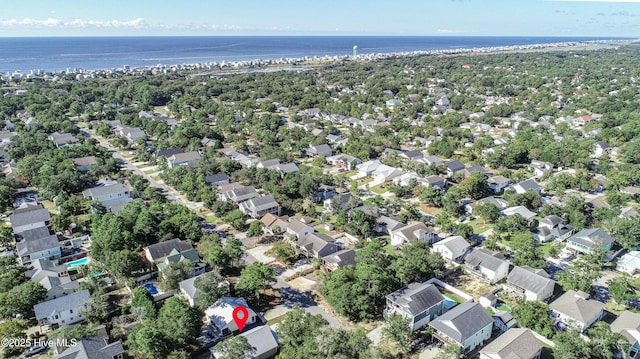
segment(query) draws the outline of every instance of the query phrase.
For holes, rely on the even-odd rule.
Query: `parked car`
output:
[[[46,350],[46,347],[42,345],[38,344],[36,344],[28,349],[24,354],[24,357],[27,358],[41,353]]]

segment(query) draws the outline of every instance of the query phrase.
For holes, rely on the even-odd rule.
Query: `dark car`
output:
[[[24,357],[27,358],[41,353],[45,351],[46,349],[46,347],[40,344],[36,344],[28,349],[24,354]]]

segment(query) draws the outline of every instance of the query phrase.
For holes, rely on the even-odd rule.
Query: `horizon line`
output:
[[[588,38],[617,39],[640,39],[640,36],[601,35],[482,35],[456,34],[452,33],[442,34],[427,35],[423,34],[191,34],[187,35],[181,34],[141,34],[129,35],[125,34],[115,35],[34,35],[6,36],[0,35],[0,38],[99,38],[115,37],[122,38],[149,37],[491,37],[514,38],[530,37],[531,38]]]

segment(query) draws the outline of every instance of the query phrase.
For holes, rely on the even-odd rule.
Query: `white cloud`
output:
[[[447,29],[438,29],[437,28],[436,33],[441,34],[458,34],[463,32],[459,30]]]
[[[107,21],[75,19],[69,20],[65,20],[54,18],[49,18],[42,20],[27,18],[22,19],[8,19],[0,20],[0,27],[7,27],[56,28],[87,28],[91,27],[98,28],[133,28],[138,29],[147,28],[148,24],[141,18],[139,18],[127,21],[113,20]]]

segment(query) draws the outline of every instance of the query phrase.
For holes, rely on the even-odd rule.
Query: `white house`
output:
[[[269,326],[259,326],[243,332],[238,335],[247,338],[248,344],[252,346],[254,350],[251,355],[251,359],[267,359],[274,358],[278,351],[279,345],[277,340],[277,336]],[[224,356],[225,354],[218,351],[213,346],[210,351],[214,359],[218,359]]]
[[[467,252],[470,247],[470,245],[463,237],[459,236],[452,236],[433,244],[431,251],[434,253],[440,253],[442,257],[446,260],[451,261],[460,261]]]
[[[616,268],[619,271],[627,273],[630,275],[634,275],[640,272],[640,251],[631,251],[624,255],[618,260]]]
[[[503,176],[497,175],[498,176],[493,176],[488,178],[487,181],[489,187],[494,193],[498,194],[500,193],[511,184],[511,181],[507,178]]]
[[[485,347],[480,352],[480,359],[540,359],[543,346],[530,329],[526,328],[512,328],[500,336]]]
[[[124,205],[132,200],[130,190],[126,185],[116,182],[108,182],[95,187],[93,187],[83,191],[84,198],[101,202],[104,207],[110,212],[117,213]]]
[[[593,324],[598,321],[603,317],[605,304],[596,300],[590,299],[588,294],[580,291],[569,290],[549,305],[553,317],[557,320],[562,322],[568,326],[576,328],[583,332]]]
[[[420,222],[415,222],[417,223],[410,224],[399,229],[391,232],[390,236],[391,238],[390,242],[393,246],[397,247],[405,243],[409,243],[416,239],[422,241],[426,243],[432,243],[436,237],[436,236],[432,229],[428,227],[424,223]]]
[[[602,156],[611,152],[611,147],[607,142],[603,141],[599,141],[595,143],[594,148],[594,153],[596,157],[598,157]]]
[[[478,303],[470,302],[466,302],[456,306],[449,311],[429,323],[429,325],[435,330],[434,337],[447,344],[457,345],[463,348],[463,352],[467,353],[481,346],[485,340],[488,340],[491,336],[493,325],[493,321],[484,308]]]
[[[83,314],[91,310],[90,301],[90,295],[89,290],[84,290],[34,305],[34,312],[40,326],[50,326],[53,328],[76,323],[85,320]]]
[[[36,205],[29,205],[16,209],[9,217],[10,222],[13,230],[16,234],[24,231],[41,227],[46,227],[51,219],[49,212],[40,204]]]
[[[383,313],[385,317],[389,315],[400,315],[407,319],[409,317],[412,331],[420,329],[424,327],[432,320],[439,316],[446,310],[444,304],[445,297],[442,295],[434,284],[418,283],[414,282],[386,296],[386,307]]]
[[[619,333],[629,341],[630,346],[627,358],[634,359],[640,357],[640,313],[635,313],[625,310],[611,325],[611,331],[615,333]]]
[[[226,336],[239,330],[233,318],[233,312],[236,307],[245,307],[248,311],[248,318],[245,324],[247,327],[257,323],[258,317],[254,310],[250,308],[244,298],[231,297],[223,296],[212,305],[205,310],[205,322],[215,328],[216,333],[219,336]]]
[[[291,236],[292,235],[299,239],[305,237],[309,233],[314,232],[314,229],[306,224],[296,219],[290,219],[288,224],[286,230],[287,235]]]
[[[552,296],[554,291],[555,283],[543,269],[536,269],[526,266],[516,266],[511,271],[507,277],[507,282],[506,289],[510,294],[529,300],[544,301]]]
[[[476,248],[465,257],[465,270],[470,273],[475,275],[493,284],[501,280],[507,276],[509,267],[509,263],[502,254],[496,252],[492,252],[485,249]]]
[[[542,161],[534,160],[532,160],[529,166],[529,169],[533,171],[534,176],[538,178],[543,176],[547,173],[551,172],[552,171],[554,167],[552,163]]]

